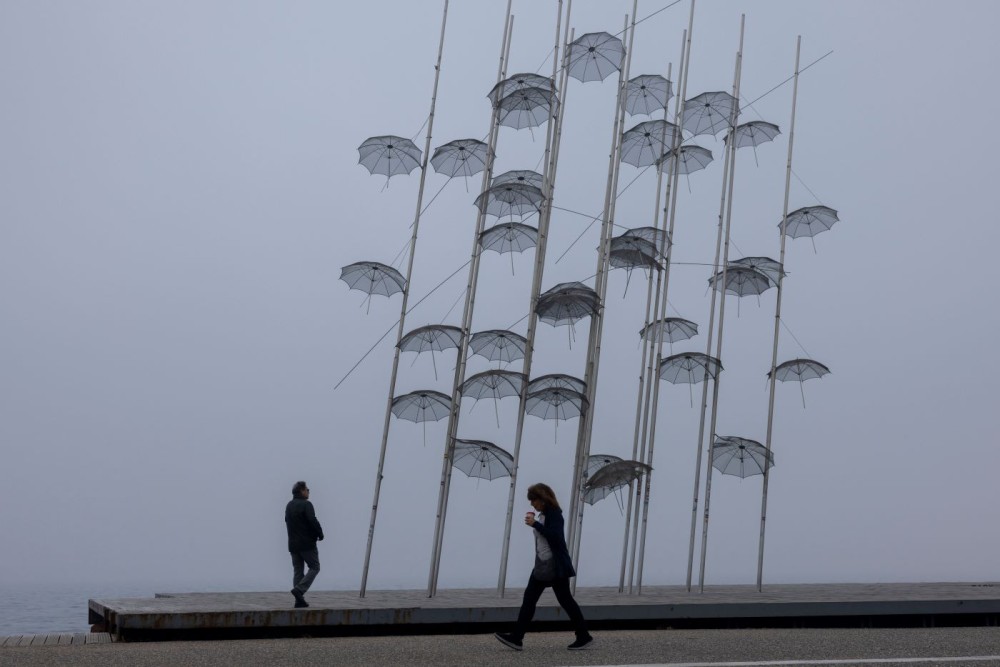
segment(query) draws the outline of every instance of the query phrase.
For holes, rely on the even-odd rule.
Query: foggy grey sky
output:
[[[294,480],[307,479],[327,534],[318,588],[356,588],[360,577],[392,352],[387,339],[336,392],[333,386],[399,315],[399,296],[370,303],[338,279],[341,267],[359,260],[393,261],[408,239],[419,175],[384,180],[357,165],[357,146],[370,135],[416,136],[428,112],[442,2],[72,2],[9,0],[0,9],[0,582],[133,583],[178,589],[284,589],[290,575],[281,513]],[[796,34],[803,37],[802,64],[835,52],[801,76],[793,168],[841,221],[828,233],[788,242],[783,317],[808,355],[782,330],[779,359],[811,355],[834,373],[805,385],[806,410],[793,383],[778,386],[764,582],[996,580],[998,447],[995,432],[998,321],[991,267],[1000,233],[993,219],[998,135],[994,128],[997,6],[990,2],[701,0],[696,11],[689,93],[730,89],[741,12],[747,13],[742,93],[750,101],[792,74]],[[369,587],[423,587],[426,580],[445,427],[393,421]],[[432,146],[486,134],[505,3],[452,0]],[[683,582],[698,415],[684,386],[662,385],[645,583]],[[644,303],[641,273],[610,279],[593,451],[628,456]],[[764,440],[774,292],[728,305],[718,432]],[[570,81],[555,205],[595,214],[602,208],[616,79],[599,84]],[[707,279],[712,258],[721,181],[722,141],[697,137],[719,160],[681,184],[670,298],[676,312],[705,326],[708,313]],[[471,480],[455,473],[440,586],[495,586],[508,483]],[[742,254],[777,256],[787,134],[738,158],[732,237]],[[752,583],[756,569],[760,480],[714,477],[707,583]],[[467,260],[480,178],[449,182],[421,220],[411,305]],[[514,257],[484,255],[474,330],[508,327],[526,313],[534,253]],[[567,504],[575,423],[527,419],[518,488],[547,480]],[[579,570],[581,586],[616,581],[623,519],[612,498],[588,508]],[[638,26],[631,74],[675,72],[689,4],[682,2]],[[518,0],[510,71],[548,71],[556,5]],[[594,274],[597,226],[558,264],[553,263],[587,224],[585,217],[555,212],[543,288]],[[583,373],[587,322],[569,350],[566,329],[540,325],[534,372]],[[498,430],[490,403],[464,407],[460,435],[512,448],[515,401],[503,401]],[[432,359],[403,354],[397,394],[419,387],[449,391],[454,352]],[[537,168],[545,128],[500,133],[497,170]],[[619,31],[632,2],[576,0],[571,21],[577,32]],[[616,220],[625,227],[651,224],[656,174],[649,170],[619,199]],[[464,287],[464,270],[408,316],[408,328],[441,321]],[[744,112],[788,128],[791,86],[786,85]],[[521,587],[532,564],[530,536],[514,526],[509,583]],[[794,180],[790,208],[820,203]],[[425,202],[447,182],[431,171]],[[640,18],[669,3],[641,0]],[[701,336],[674,350],[705,348]],[[639,173],[625,165],[622,185]]]

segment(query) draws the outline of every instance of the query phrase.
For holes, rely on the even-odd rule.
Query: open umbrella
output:
[[[626,94],[625,107],[627,112],[632,115],[648,115],[665,108],[672,95],[672,85],[670,81],[659,75],[639,75],[629,80],[626,86]]]
[[[708,134],[714,135],[730,128],[730,124],[736,104],[735,98],[729,93],[719,91],[702,93],[686,101],[684,107],[682,127],[693,135]]]
[[[463,397],[471,398],[476,401],[489,397],[494,399],[497,424],[499,428],[499,420],[497,404],[498,399],[514,396],[519,396],[524,385],[525,377],[523,373],[504,370],[489,370],[475,375],[465,380],[461,386],[460,391]]]
[[[539,188],[523,183],[509,182],[492,186],[478,196],[475,203],[481,212],[498,217],[511,216],[523,217],[529,214],[538,212],[544,200],[544,196]]]
[[[494,186],[512,182],[522,183],[533,186],[541,190],[544,182],[543,176],[537,172],[532,170],[511,170],[499,175],[493,177],[491,184]]]
[[[750,121],[736,127],[734,131],[729,132],[725,138],[727,142],[732,138],[735,140],[735,146],[738,148],[749,146],[753,147],[755,162],[759,165],[757,160],[756,147],[763,143],[771,141],[780,134],[779,127],[775,124],[763,121]]]
[[[606,464],[594,472],[586,481],[583,486],[585,502],[592,504],[609,495],[614,491],[624,487],[634,480],[651,471],[651,467],[638,461],[630,460],[620,460]]]
[[[780,363],[775,369],[775,378],[780,381],[796,381],[800,383],[800,391],[803,407],[806,407],[802,383],[809,379],[820,378],[829,373],[830,369],[822,363],[809,359],[799,358]],[[772,376],[769,371],[767,377]]]
[[[398,174],[408,174],[421,165],[421,151],[411,140],[392,135],[369,137],[358,147],[359,157],[359,163],[367,168],[370,173],[384,175],[388,178]]]
[[[583,394],[572,389],[557,387],[550,387],[527,394],[525,408],[526,413],[546,420],[555,420],[556,436],[559,421],[581,416],[587,410],[588,400]]]
[[[503,97],[498,104],[499,116],[498,121],[500,125],[516,129],[533,128],[542,125],[554,114],[558,104],[558,98],[552,90],[545,88],[530,87],[516,90]]]
[[[382,263],[371,261],[353,263],[342,268],[340,279],[344,281],[350,288],[364,292],[368,295],[363,303],[368,303],[370,309],[370,296],[375,295],[390,296],[405,289],[406,279],[395,269]]]
[[[689,339],[698,334],[697,324],[686,319],[666,317],[648,324],[638,333],[644,341],[656,341],[660,336],[669,343],[672,352],[672,342]]]
[[[503,99],[514,92],[528,88],[538,88],[552,92],[556,90],[552,79],[539,74],[529,73],[517,73],[496,84],[487,96],[494,107],[498,107]]]
[[[773,467],[774,463],[773,453],[769,453],[763,445],[757,441],[735,436],[716,436],[712,452],[712,466],[723,474],[736,476],[743,478],[754,475],[762,475],[765,469]]]
[[[493,361],[508,363],[523,358],[527,342],[524,337],[514,332],[506,330],[487,330],[473,334],[469,342],[469,347],[474,353]]]
[[[488,146],[484,142],[474,139],[460,139],[443,144],[435,150],[430,161],[436,172],[451,177],[461,176],[467,178],[484,170],[488,155]]]
[[[723,368],[719,360],[706,354],[695,352],[687,352],[669,356],[661,361],[659,369],[659,378],[675,384],[689,384],[689,399],[693,408],[693,397],[692,386],[710,378],[714,380]]]
[[[768,257],[760,256],[749,256],[730,261],[730,266],[739,266],[752,268],[763,274],[768,278],[772,285],[776,286],[780,277],[784,275],[781,263]]]
[[[461,330],[458,326],[443,325],[426,325],[412,330],[402,337],[398,346],[401,351],[420,353],[430,351],[436,380],[437,378],[435,352],[460,347]]]
[[[620,69],[625,50],[622,41],[606,32],[595,32],[585,34],[575,39],[569,46],[567,57],[568,75],[582,82],[600,81]]]
[[[473,440],[455,439],[453,459],[453,466],[466,474],[467,476],[489,480],[510,476],[513,468],[513,458],[511,454],[490,442],[479,440]]]
[[[536,378],[530,381],[527,388],[528,393],[534,392],[549,388],[560,388],[569,389],[582,394],[586,392],[586,383],[581,379],[565,374],[547,374]]]
[[[391,405],[391,411],[396,417],[424,425],[424,442],[426,446],[426,421],[438,421],[449,415],[452,405],[450,397],[440,392],[431,390],[418,390],[394,398]]]
[[[523,223],[510,221],[512,222],[499,223],[481,233],[479,242],[483,250],[491,250],[500,254],[509,253],[510,257],[512,276],[514,273],[514,264],[513,253],[520,253],[526,250],[537,246],[538,230],[534,227]]]
[[[676,141],[680,139],[680,130],[673,124],[661,119],[641,122],[623,133],[621,145],[621,161],[637,167],[646,167],[656,164],[666,154],[670,151]]]
[[[823,231],[829,230],[839,219],[837,211],[826,206],[819,205],[800,208],[788,214],[785,223],[786,234],[793,238],[806,237],[813,237]],[[778,229],[782,230],[782,222],[778,222]],[[812,240],[814,250],[815,252],[815,244]]]

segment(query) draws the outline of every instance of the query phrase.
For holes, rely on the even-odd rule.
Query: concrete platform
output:
[[[158,594],[153,598],[89,600],[90,623],[101,625],[118,640],[198,639],[422,633],[479,633],[504,628],[516,618],[522,589],[514,588],[503,598],[497,597],[495,589],[442,590],[432,599],[423,591],[370,591],[364,599],[354,591],[309,591],[309,609],[294,609],[292,596],[288,592]],[[579,588],[576,597],[589,623],[597,628],[708,627],[893,627],[948,625],[997,625],[1000,621],[1000,583],[920,583],[912,584],[827,584],[769,585],[759,594],[753,586],[711,586],[702,595],[677,586],[645,586],[641,595],[622,595],[614,588]],[[535,621],[542,628],[568,627],[567,617],[548,590],[538,605]]]

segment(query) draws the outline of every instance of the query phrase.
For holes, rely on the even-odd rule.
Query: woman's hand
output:
[[[525,525],[532,526],[536,523],[535,518],[535,512],[528,512],[525,514],[524,521]]]

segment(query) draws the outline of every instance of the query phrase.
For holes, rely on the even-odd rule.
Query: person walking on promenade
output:
[[[322,528],[316,517],[313,506],[309,500],[309,489],[304,481],[298,481],[293,486],[292,491],[293,499],[286,504],[285,519],[288,538],[288,549],[291,555],[293,566],[293,587],[290,592],[295,598],[294,608],[303,608],[309,606],[304,597],[320,570],[317,541],[325,539]],[[308,572],[304,574],[304,565],[308,565]]]
[[[510,633],[496,633],[495,637],[504,645],[519,651],[523,649],[523,638],[534,615],[537,603],[545,587],[551,587],[559,603],[569,616],[574,625],[576,640],[566,648],[573,650],[583,649],[594,641],[587,630],[586,623],[579,606],[570,592],[569,579],[576,576],[564,537],[564,518],[553,490],[546,484],[538,483],[528,487],[527,498],[535,511],[526,513],[524,523],[534,529],[536,553],[534,566],[526,588],[514,631]]]

